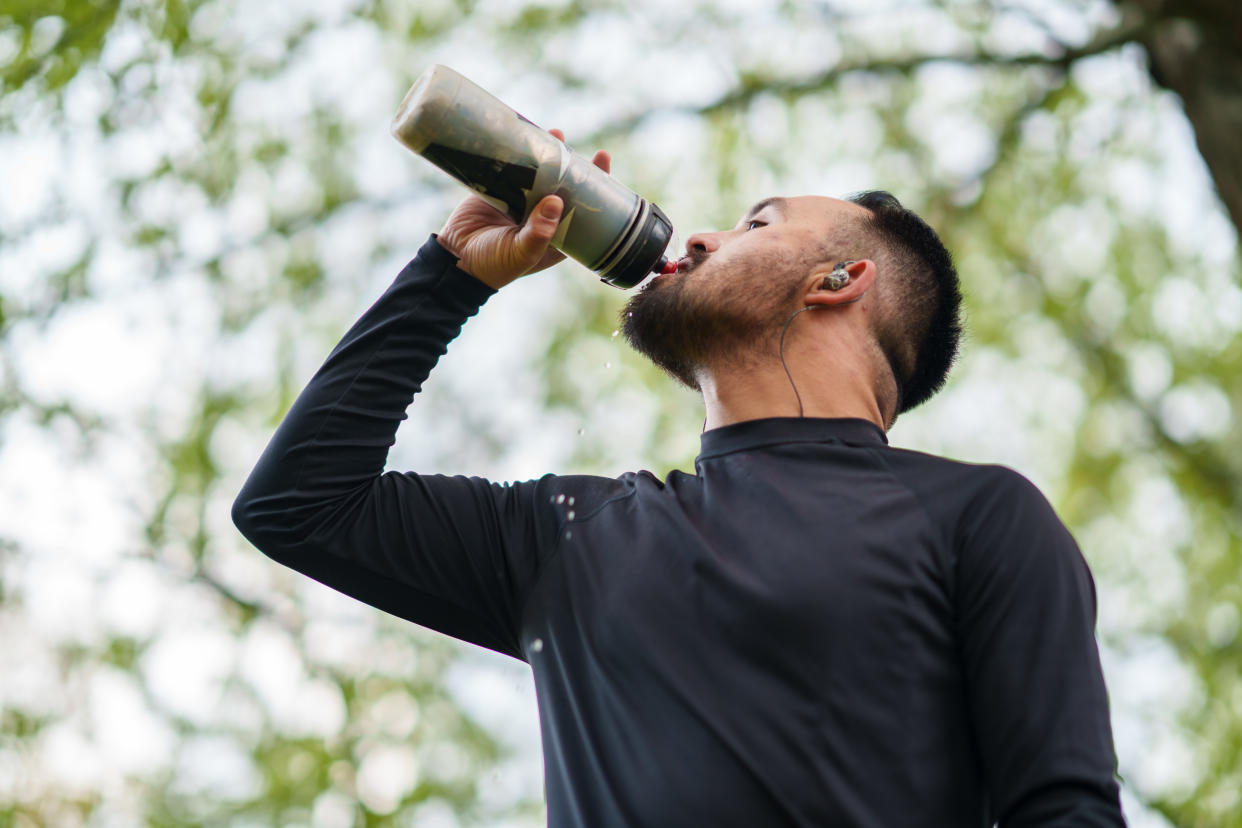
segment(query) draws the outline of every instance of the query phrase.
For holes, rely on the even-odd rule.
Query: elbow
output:
[[[275,507],[271,500],[253,491],[248,483],[238,495],[231,506],[231,518],[236,528],[251,544],[266,555],[278,560],[283,559],[297,542],[286,519],[281,519],[288,511]]]
[[[231,510],[231,518],[234,525],[242,535],[253,543],[252,536],[256,527],[252,500],[244,488],[234,500]]]
[[[256,486],[252,477],[234,500],[231,510],[232,521],[241,534],[256,548],[270,558],[288,566],[298,568],[297,560],[324,546],[323,530],[338,514],[331,501],[306,497],[303,492]]]
[[[231,510],[231,518],[234,525],[242,535],[259,550],[265,551],[264,535],[267,521],[263,519],[257,506],[257,498],[253,497],[247,488],[243,488],[233,502]]]

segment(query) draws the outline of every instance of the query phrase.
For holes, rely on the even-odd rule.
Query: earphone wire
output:
[[[826,307],[822,305],[808,305],[794,312],[789,318],[785,324],[780,337],[778,349],[781,362],[798,404],[798,418],[804,418],[804,410],[802,400],[787,363],[784,352],[784,345],[786,336],[795,318],[802,313],[811,310]]]

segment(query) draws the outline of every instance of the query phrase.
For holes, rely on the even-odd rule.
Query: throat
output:
[[[887,423],[871,378],[838,369],[813,372],[801,366],[795,355],[786,359],[789,371],[778,360],[773,364],[728,367],[722,366],[700,371],[697,378],[705,406],[705,429],[711,429],[746,421],[779,417],[836,418],[855,418],[868,420],[887,430]]]

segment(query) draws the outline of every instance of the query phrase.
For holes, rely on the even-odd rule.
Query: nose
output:
[[[691,254],[695,252],[706,254],[715,252],[720,247],[720,234],[711,232],[695,233],[687,239],[686,246],[687,253]]]

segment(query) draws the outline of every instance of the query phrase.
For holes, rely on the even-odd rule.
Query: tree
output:
[[[0,8],[4,196],[0,197],[0,485],[5,490],[0,605],[6,638],[0,754],[0,814],[17,824],[87,824],[135,816],[156,824],[373,824],[538,819],[537,784],[513,782],[498,739],[458,687],[481,682],[475,655],[342,602],[267,565],[228,526],[227,506],[271,429],[327,348],[441,218],[460,192],[389,139],[382,128],[413,77],[432,61],[450,63],[544,125],[565,127],[574,146],[610,145],[619,178],[660,203],[683,230],[729,224],[760,194],[887,187],[928,217],[955,250],[968,294],[971,338],[960,372],[944,395],[897,424],[894,443],[1018,466],[1051,494],[1094,566],[1128,808],[1148,824],[1239,826],[1242,725],[1236,702],[1242,613],[1237,373],[1240,329],[1239,12],[1224,0],[1062,0],[1052,3],[955,2],[686,4],[405,2],[368,0],[302,9],[261,9],[229,0],[4,1]],[[415,407],[393,463],[501,477],[684,464],[696,453],[697,405],[613,339],[620,296],[568,265],[496,297],[454,346]],[[64,753],[98,759],[69,773]],[[134,710],[118,735],[109,718]]]
[[[1242,7],[1223,0],[1116,0],[1122,15],[1138,28],[1136,39],[1147,53],[1150,70],[1157,83],[1177,94],[1196,133],[1197,143],[1235,227],[1242,228],[1242,164],[1237,155],[1238,136],[1242,130]]]

